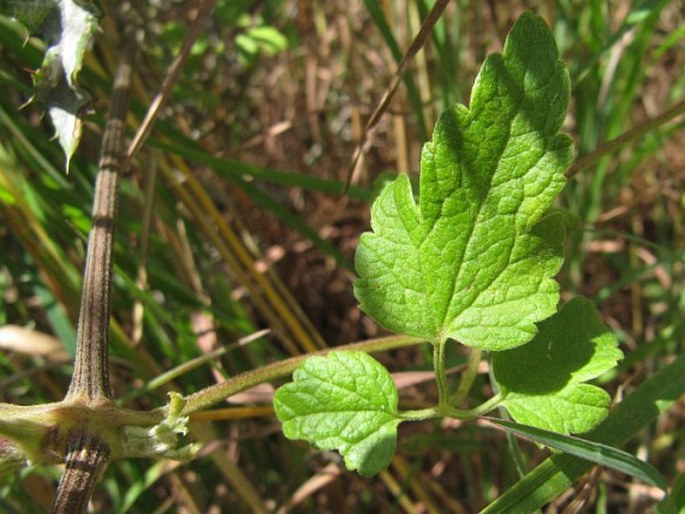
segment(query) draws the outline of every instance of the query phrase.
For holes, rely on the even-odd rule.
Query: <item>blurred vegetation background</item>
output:
[[[217,0],[158,124],[122,184],[117,232],[112,381],[122,404],[143,409],[164,404],[168,390],[191,393],[224,378],[285,357],[385,334],[359,311],[351,291],[356,240],[368,226],[370,201],[385,177],[402,171],[417,175],[420,150],[441,110],[457,102],[468,102],[470,87],[487,53],[501,50],[506,32],[523,11],[531,8],[548,20],[572,76],[572,104],[564,130],[574,136],[578,158],[592,154],[602,144],[641,126],[684,99],[685,83],[685,4],[681,1],[451,1],[409,69],[346,193],[342,191],[365,125],[432,4],[430,0],[349,0],[341,3],[310,0]],[[264,386],[230,398],[224,407],[192,417],[192,438],[203,442],[202,457],[183,467],[175,462],[127,461],[111,464],[92,501],[96,512],[297,512],[470,513],[482,509],[518,480],[518,473],[504,433],[477,424],[429,423],[401,426],[399,451],[390,469],[371,481],[345,471],[337,454],[316,452],[301,443],[286,441],[270,409],[271,387]],[[63,155],[40,105],[32,102],[31,70],[38,68],[45,47],[17,22],[0,15],[0,401],[27,404],[62,399],[69,382],[97,156],[120,40],[114,23],[106,16],[87,56],[82,81],[93,95],[81,144],[66,175]],[[559,204],[569,215],[567,261],[560,277],[565,300],[578,292],[592,298],[620,339],[626,357],[617,371],[601,380],[618,401],[683,351],[685,340],[685,133],[682,115],[658,125],[572,176]],[[147,2],[103,2],[105,10],[121,12],[145,26],[146,40],[141,49],[128,130],[134,132],[179,48],[194,14],[193,2],[158,0]],[[652,512],[663,493],[614,473],[597,469],[547,507],[545,512]],[[685,402],[681,401],[624,447],[657,466],[678,492],[685,467]],[[42,467],[0,478],[0,512],[44,512],[54,493],[60,470]],[[429,352],[415,347],[380,356],[392,371],[403,371],[402,402],[421,406],[434,400]],[[531,468],[549,453],[521,442],[526,468]],[[475,394],[488,396],[485,365]],[[456,348],[450,356],[450,366],[462,366],[465,356]]]

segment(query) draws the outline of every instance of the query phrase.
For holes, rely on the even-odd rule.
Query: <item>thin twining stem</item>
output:
[[[98,172],[96,181],[92,217],[92,226],[89,236],[79,317],[74,373],[65,400],[97,404],[112,397],[109,381],[108,356],[111,284],[113,264],[114,230],[118,191],[118,184],[123,152],[123,138],[132,68],[133,45],[129,44],[130,49],[124,52],[116,73],[109,116],[104,131]]]
[[[195,12],[195,17],[185,37],[178,55],[169,68],[168,72],[163,81],[159,92],[152,101],[145,116],[136,133],[132,139],[125,156],[124,167],[128,166],[149,135],[156,119],[159,115],[163,106],[170,95],[182,68],[190,54],[196,40],[202,30],[204,21],[206,20],[215,4],[215,0],[201,0],[193,8]]]
[[[227,397],[236,394],[256,385],[280,379],[292,374],[308,357],[325,355],[333,351],[362,351],[370,353],[411,346],[423,343],[425,339],[409,336],[399,336],[395,335],[382,338],[353,343],[333,348],[329,348],[304,355],[301,355],[270,364],[228,379],[225,381],[203,389],[184,398],[185,404],[181,415],[186,416],[210,407],[218,403],[225,401]]]

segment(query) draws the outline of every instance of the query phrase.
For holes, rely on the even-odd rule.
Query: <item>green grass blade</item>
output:
[[[349,270],[354,270],[351,262],[333,245],[320,237],[316,231],[310,227],[298,216],[289,212],[287,208],[254,185],[242,178],[245,174],[269,182],[333,194],[342,194],[344,187],[341,182],[314,177],[292,172],[278,171],[242,162],[215,157],[200,150],[191,148],[184,144],[176,143],[172,144],[150,139],[149,144],[159,148],[168,154],[175,153],[189,160],[210,166],[221,177],[240,188],[249,196],[254,203],[270,211],[283,222],[299,232],[325,253],[331,256],[342,266]],[[370,191],[365,188],[352,186],[347,192],[349,196],[365,199],[370,195]]]
[[[638,5],[633,6],[621,25],[608,39],[602,49],[594,55],[592,59],[587,64],[573,79],[573,83],[577,85],[588,75],[595,66],[599,65],[603,57],[611,50],[613,46],[620,42],[622,38],[627,32],[643,22],[652,14],[657,10],[662,9],[669,0],[646,0]]]
[[[19,22],[0,13],[0,43],[11,51],[15,55],[19,57],[23,63],[29,64],[33,68],[40,66],[43,52],[39,49],[39,45],[35,39],[28,39],[24,26]]]
[[[597,464],[611,468],[639,479],[646,483],[666,490],[667,486],[665,478],[655,467],[622,450],[600,443],[572,436],[564,435],[533,427],[498,419],[491,419],[492,422],[505,428],[509,431],[538,443],[564,452]]]
[[[246,175],[272,183],[294,187],[301,187],[306,190],[322,192],[335,195],[341,195],[344,191],[344,184],[339,181],[326,179],[295,172],[271,169],[239,161],[217,157],[199,149],[190,147],[187,140],[178,135],[178,140],[171,143],[167,143],[151,138],[147,145],[163,150],[166,154],[176,154],[190,161],[210,166],[218,175],[240,186],[236,180],[242,176]],[[363,200],[368,200],[371,194],[368,188],[353,186],[347,190],[347,196]]]

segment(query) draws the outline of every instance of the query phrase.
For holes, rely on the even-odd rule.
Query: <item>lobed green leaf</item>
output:
[[[401,175],[381,192],[372,209],[372,233],[363,234],[355,257],[359,277],[354,290],[363,310],[394,332],[425,338],[436,343],[451,337],[469,346],[491,350],[511,349],[528,341],[536,332],[535,323],[555,313],[559,287],[552,277],[562,265],[561,241],[564,234],[560,218],[552,215],[539,222],[565,183],[564,172],[572,160],[572,143],[568,137],[557,134],[566,114],[570,89],[567,69],[561,62],[551,33],[541,18],[527,12],[513,27],[502,54],[489,55],[474,85],[470,110],[460,104],[441,115],[431,142],[426,144],[422,155],[418,205],[413,197],[408,176]]]

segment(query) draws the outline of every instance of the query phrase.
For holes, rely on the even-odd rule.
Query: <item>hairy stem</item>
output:
[[[59,484],[57,495],[54,500],[50,512],[52,514],[82,514],[86,513],[92,493],[101,473],[106,466],[109,458],[109,447],[104,441],[88,431],[75,429],[69,436],[67,447],[66,467]]]
[[[425,341],[419,338],[407,336],[392,336],[384,338],[366,341],[345,345],[291,358],[247,372],[197,392],[185,398],[186,403],[181,415],[186,416],[225,400],[227,397],[259,384],[288,376],[306,359],[315,355],[325,355],[332,351],[364,351],[370,353],[419,344]]]
[[[424,409],[402,411],[398,412],[398,417],[403,420],[410,420],[417,421],[443,417],[465,420],[475,419],[488,413],[498,407],[503,399],[503,395],[497,394],[485,402],[471,409],[458,409],[446,404]]]
[[[65,401],[79,401],[89,404],[101,403],[112,397],[109,381],[108,359],[110,303],[114,241],[114,230],[120,167],[123,150],[122,144],[131,75],[132,44],[120,61],[115,79],[109,116],[105,127],[96,182],[92,215],[92,226],[89,236],[79,317],[74,371]]]
[[[72,378],[64,403],[77,403],[96,408],[110,402],[112,394],[109,382],[109,366],[108,360],[110,303],[114,242],[114,224],[116,211],[119,175],[123,148],[122,144],[131,78],[134,39],[130,38],[121,57],[115,77],[109,116],[104,130],[93,204],[92,225],[89,236],[78,325],[76,355]],[[93,432],[83,423],[75,426],[69,433],[67,440],[66,468],[61,480],[50,513],[85,513],[93,490],[101,472],[106,467],[110,454],[110,448],[107,442]]]

